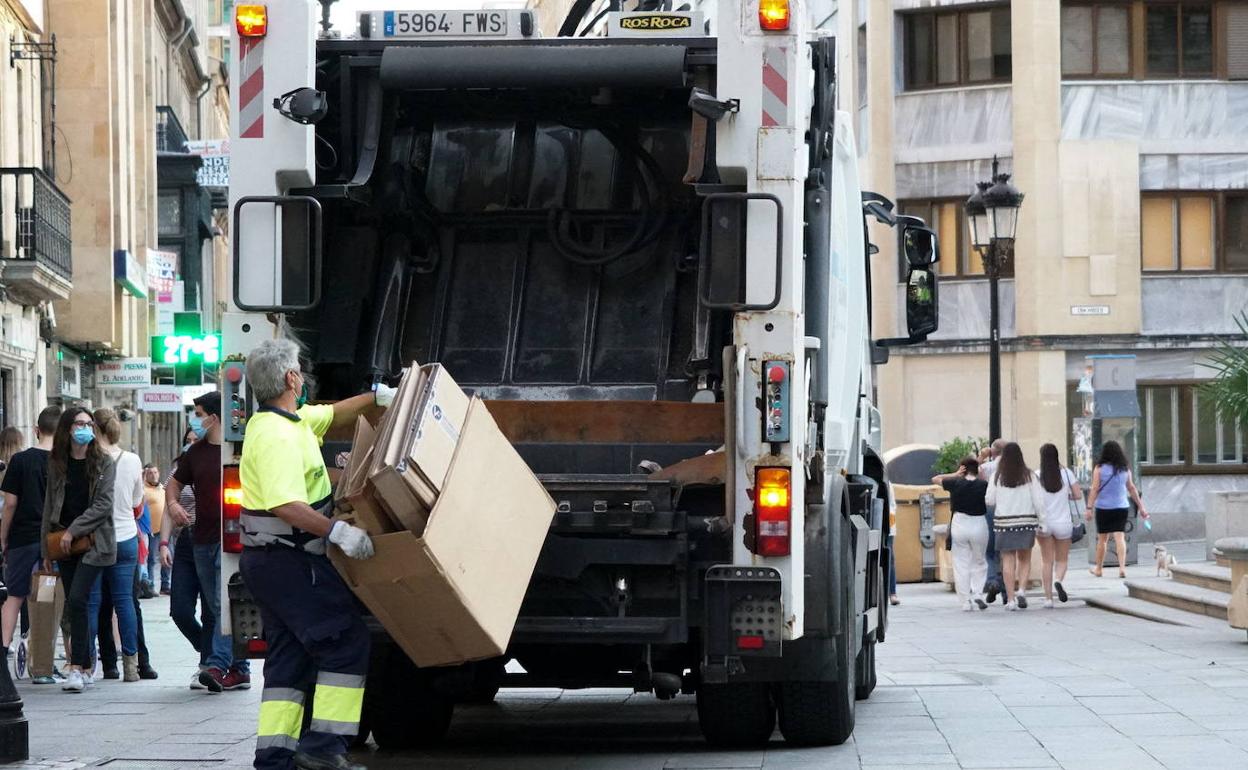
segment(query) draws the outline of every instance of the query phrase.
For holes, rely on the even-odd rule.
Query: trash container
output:
[[[890,487],[896,504],[896,525],[893,555],[898,583],[931,582],[943,579],[952,584],[951,560],[944,546],[944,536],[936,534],[933,530],[936,525],[950,523],[949,494],[940,487],[932,485],[913,485],[892,483]]]

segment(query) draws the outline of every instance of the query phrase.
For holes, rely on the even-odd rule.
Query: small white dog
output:
[[[1154,555],[1156,564],[1157,576],[1159,577],[1163,575],[1170,577],[1171,573],[1170,567],[1177,564],[1177,560],[1173,555],[1169,554],[1165,546],[1159,544],[1154,546]]]

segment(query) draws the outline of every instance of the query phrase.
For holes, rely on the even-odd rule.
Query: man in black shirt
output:
[[[0,525],[0,542],[4,555],[4,582],[8,589],[8,597],[0,610],[0,640],[6,653],[12,640],[21,609],[30,592],[32,573],[40,559],[41,526],[48,472],[48,460],[61,410],[60,406],[49,406],[39,414],[36,427],[37,445],[18,453],[12,457],[0,488],[4,495],[3,521]]]

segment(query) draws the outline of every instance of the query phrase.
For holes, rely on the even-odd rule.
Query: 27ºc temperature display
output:
[[[201,336],[183,335],[170,335],[153,338],[153,353],[157,361],[166,365],[175,365],[192,363],[215,364],[220,363],[220,340],[218,335],[212,334],[199,335]]]

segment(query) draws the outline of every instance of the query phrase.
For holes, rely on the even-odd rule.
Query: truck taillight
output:
[[[228,553],[241,553],[243,549],[241,538],[241,514],[243,494],[239,477],[239,470],[237,466],[228,466],[223,469],[222,527],[222,546],[224,551]]]
[[[760,468],[756,470],[754,495],[755,543],[755,553],[761,556],[789,556],[791,548],[791,477],[789,468]]]
[[[235,7],[235,18],[237,31],[240,37],[264,37],[267,33],[267,7],[262,4],[243,4]]]
[[[781,31],[788,30],[790,25],[790,5],[789,0],[759,0],[759,9],[758,13],[760,29],[767,31]]]

